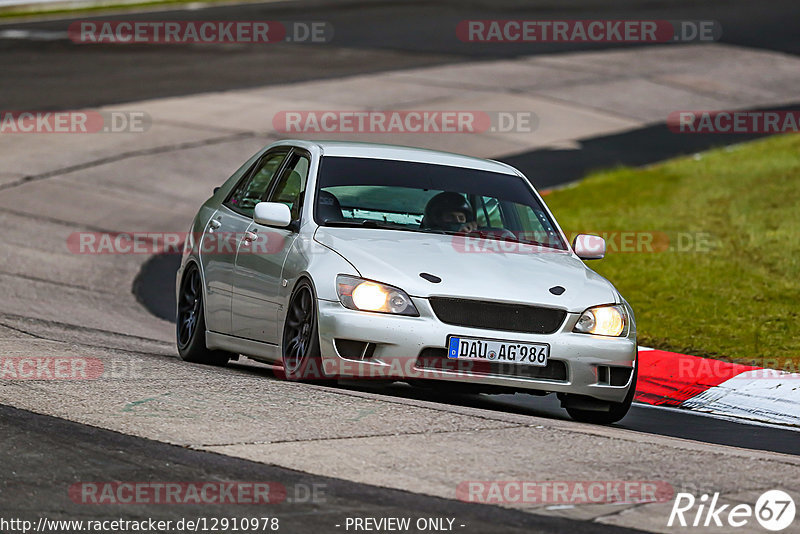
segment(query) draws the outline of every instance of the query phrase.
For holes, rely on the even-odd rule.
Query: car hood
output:
[[[539,252],[521,250],[509,243],[474,238],[466,247],[464,237],[377,229],[319,227],[314,235],[317,241],[341,254],[358,270],[362,277],[396,286],[416,297],[447,296],[509,302],[524,302],[556,307],[579,313],[590,306],[618,302],[617,294],[612,284],[585,266],[582,261],[567,251]],[[421,277],[419,273],[427,273],[441,278],[441,283],[433,283]],[[560,296],[549,292],[554,286],[562,286],[565,290]],[[497,252],[501,243],[513,248],[513,252]]]

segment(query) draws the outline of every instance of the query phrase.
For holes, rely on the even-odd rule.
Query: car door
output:
[[[206,325],[209,330],[231,335],[231,302],[236,254],[239,243],[251,223],[255,204],[265,196],[272,181],[288,153],[288,149],[276,149],[263,155],[244,176],[220,207],[210,219],[206,227],[200,247],[200,260],[203,266],[206,288]]]
[[[271,344],[277,344],[281,328],[278,321],[280,303],[278,297],[281,287],[283,266],[293,242],[297,235],[296,230],[300,223],[301,204],[305,191],[311,159],[310,153],[295,148],[289,156],[270,190],[267,201],[284,203],[290,207],[293,221],[290,228],[280,228],[264,226],[251,221],[246,234],[239,244],[236,260],[232,305],[233,335]]]

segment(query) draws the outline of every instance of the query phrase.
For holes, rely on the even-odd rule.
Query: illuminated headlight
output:
[[[614,305],[612,306],[603,306],[591,308],[583,312],[574,328],[575,332],[585,333],[615,337],[622,335],[626,328],[628,320],[626,311],[623,305]]]
[[[337,278],[337,290],[341,303],[349,309],[412,316],[420,316],[408,295],[401,289],[376,282],[340,274]]]

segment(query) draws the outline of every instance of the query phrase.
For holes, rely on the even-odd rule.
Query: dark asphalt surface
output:
[[[626,417],[613,426],[641,432],[715,444],[796,455],[800,455],[800,432],[769,426],[746,424],[675,410],[666,410],[642,404],[634,404]],[[413,398],[442,403],[542,417],[569,419],[566,411],[562,409],[555,395],[540,397],[526,394],[504,395],[459,395],[412,388],[400,383],[378,389],[370,387],[369,391],[406,398]],[[351,386],[354,389],[365,389],[369,386]]]
[[[344,532],[347,517],[411,517],[413,523],[418,518],[455,518],[455,531],[467,534],[498,533],[631,534],[639,531],[585,522],[542,516],[485,505],[443,499],[306,474],[286,469],[209,453],[190,450],[66,421],[0,405],[0,518],[29,520],[36,524],[40,518],[61,520],[172,520],[204,518],[279,518],[280,533]],[[267,482],[282,484],[286,491],[286,501],[278,504],[165,504],[161,503],[111,504],[84,504],[78,494],[69,494],[70,486],[84,482],[98,483],[113,482],[180,482],[184,483]],[[75,528],[51,529],[44,532],[74,532]],[[316,499],[308,497],[310,488],[317,495]],[[231,527],[218,532],[234,532]],[[414,528],[405,532],[419,532]]]
[[[714,148],[753,140],[766,136],[761,134],[738,134],[734,136],[723,134],[704,134],[678,135],[669,130],[665,124],[659,124],[615,134],[581,140],[579,150],[539,149],[519,154],[498,158],[522,171],[538,189],[550,188],[579,180],[592,171],[622,166],[643,166],[678,156],[692,154]],[[796,110],[800,105],[800,94],[798,94],[798,103],[785,106],[771,106],[769,110]]]
[[[389,1],[381,0],[281,2],[216,7],[198,10],[103,16],[96,20],[230,20],[325,21],[333,26],[334,38],[329,44],[305,45],[276,44],[256,45],[109,45],[75,44],[65,38],[54,41],[0,39],[0,109],[18,110],[29,109],[46,110],[96,106],[161,97],[258,86],[468,60],[506,58],[525,55],[606,48],[619,45],[604,43],[464,43],[455,36],[457,22],[467,19],[592,19],[717,20],[722,28],[722,43],[800,54],[800,4],[795,0],[773,0],[764,3],[747,0],[668,1],[628,0],[553,0]],[[71,21],[91,18],[83,15],[72,20],[3,23],[0,29],[29,29],[65,32]]]

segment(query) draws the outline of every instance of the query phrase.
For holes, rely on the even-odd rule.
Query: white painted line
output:
[[[38,4],[53,3],[62,0],[0,0],[0,6],[21,6],[33,4]]]
[[[731,415],[727,415],[716,413],[710,413],[682,408],[662,405],[655,405],[644,403],[634,402],[634,406],[662,410],[670,411],[686,415],[692,415],[731,422],[745,425],[800,432],[800,427],[791,425],[777,424],[769,423],[757,420],[747,419]]]
[[[62,31],[34,30],[6,29],[8,30],[0,30],[0,39],[32,40],[37,41],[45,41],[64,40],[68,39],[68,32]]]
[[[223,6],[230,7],[252,4],[261,4],[282,2],[286,0],[243,0],[234,2],[220,1],[191,2],[186,4],[172,3],[166,0],[161,3],[139,5],[144,0],[109,0],[105,1],[95,0],[0,0],[0,7],[7,11],[11,9],[19,9],[26,22],[39,21],[55,21],[85,19],[93,19],[106,16],[110,13],[118,14],[135,13],[149,13],[191,11],[214,8]],[[4,26],[19,23],[18,17],[14,16],[7,21],[0,21],[0,26]],[[47,11],[52,10],[65,9],[67,13],[56,13]],[[91,7],[96,9],[88,12],[81,9]]]
[[[745,419],[753,419],[769,423],[800,426],[800,375],[770,370],[755,370],[742,373],[684,402],[681,407],[693,410]]]

